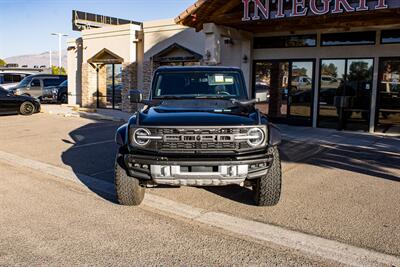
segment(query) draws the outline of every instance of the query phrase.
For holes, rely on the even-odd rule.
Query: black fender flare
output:
[[[281,131],[277,126],[271,123],[270,123],[268,128],[269,130],[269,141],[268,139],[269,145],[273,146],[277,146],[277,145],[281,144],[282,140]]]
[[[127,143],[128,145],[128,131],[129,127],[128,123],[126,123],[118,128],[115,135],[115,142],[120,146],[125,146]]]

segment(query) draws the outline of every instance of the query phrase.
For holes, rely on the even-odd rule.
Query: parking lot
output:
[[[38,114],[30,117],[14,116],[0,117],[0,165],[0,232],[5,234],[0,236],[0,265],[9,265],[20,263],[24,265],[63,264],[115,265],[165,263],[184,265],[207,264],[227,265],[231,264],[296,265],[336,265],[335,257],[327,258],[263,241],[246,234],[239,235],[227,230],[181,216],[155,207],[146,203],[139,207],[122,207],[116,204],[112,193],[97,190],[92,181],[112,185],[115,153],[114,132],[121,123],[77,118],[69,118],[45,114]],[[167,187],[147,189],[153,199],[165,199],[194,211],[227,215],[233,218],[274,226],[313,237],[319,237],[392,257],[400,257],[400,155],[394,152],[339,145],[331,147],[285,140],[280,148],[283,160],[283,195],[280,203],[274,207],[258,207],[254,205],[251,190],[237,186],[221,187],[179,188]],[[36,162],[74,173],[77,177],[93,177],[90,184],[85,178],[81,178],[81,184],[62,179],[39,171]],[[32,168],[8,162],[5,155],[31,160]]]

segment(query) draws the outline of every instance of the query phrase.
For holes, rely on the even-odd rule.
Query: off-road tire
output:
[[[59,103],[60,102],[62,104],[67,104],[68,100],[67,94],[63,93],[64,94],[61,94]]]
[[[273,161],[271,166],[266,175],[254,181],[255,182],[253,188],[254,194],[254,198],[257,206],[273,206],[277,205],[280,199],[281,193],[282,178],[281,163],[278,146],[268,148],[268,154],[273,154]]]
[[[21,115],[32,115],[35,111],[35,107],[31,102],[27,101],[25,102],[23,102],[20,106],[20,107],[19,111]]]
[[[141,204],[144,198],[145,192],[145,188],[141,186],[138,179],[129,176],[126,171],[124,162],[122,154],[118,154],[116,158],[115,165],[115,184],[117,200],[121,205],[132,206],[137,206]]]

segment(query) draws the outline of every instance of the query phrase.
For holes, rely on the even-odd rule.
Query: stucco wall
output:
[[[140,25],[126,24],[128,25],[123,25],[106,27],[97,29],[84,30],[82,31],[83,47],[84,51],[83,62],[86,62],[92,57],[100,51],[105,48],[116,54],[124,59],[124,62],[136,62],[136,31],[140,30]]]
[[[137,46],[143,55],[138,57],[138,87],[143,90],[147,94],[150,86],[150,82],[152,74],[156,67],[151,61],[152,57],[166,48],[175,43],[187,48],[199,54],[204,55],[204,35],[202,32],[196,33],[194,29],[175,24],[174,19],[168,19],[164,20],[143,22],[143,27],[142,42]]]

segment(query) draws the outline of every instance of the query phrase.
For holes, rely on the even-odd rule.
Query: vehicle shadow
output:
[[[117,151],[117,146],[114,141],[114,135],[116,130],[120,124],[114,122],[102,121],[97,121],[85,125],[70,132],[69,139],[62,139],[62,142],[73,145],[61,154],[63,163],[71,167],[76,176],[84,185],[103,199],[116,203],[116,196],[114,184],[114,161]]]
[[[71,167],[78,179],[97,195],[116,204],[114,181],[114,161],[117,150],[117,146],[113,140],[115,132],[121,123],[102,121],[97,121],[83,126],[74,130],[69,133],[69,139],[62,140],[66,143],[73,144],[70,148],[62,153],[62,161],[67,165]],[[280,145],[281,157],[284,164],[296,163],[332,169],[342,170],[372,176],[376,178],[400,182],[400,176],[393,170],[397,170],[400,162],[400,154],[374,150],[357,147],[340,146],[328,147],[315,144],[305,144],[285,141]],[[242,204],[254,206],[253,191],[249,188],[241,187],[236,185],[221,187],[199,187],[198,190],[205,190],[211,193],[231,200]],[[283,185],[285,182],[285,169],[284,167],[283,178]]]

